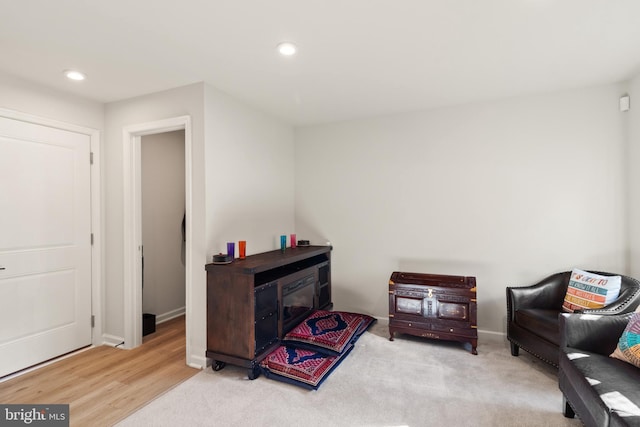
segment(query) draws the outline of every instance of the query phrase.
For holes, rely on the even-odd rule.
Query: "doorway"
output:
[[[190,332],[192,312],[191,308],[193,248],[192,229],[193,219],[192,198],[192,158],[191,121],[189,115],[129,126],[123,129],[123,145],[124,217],[123,225],[124,235],[123,261],[124,279],[124,348],[130,349],[142,345],[142,257],[143,253],[142,236],[141,141],[143,136],[183,130],[184,136],[185,214],[185,311],[186,333],[186,356],[187,364],[196,364],[192,359]]]
[[[185,191],[184,130],[175,131],[142,136],[141,141],[141,200],[142,252],[142,284],[143,336],[155,330],[155,323],[160,323],[184,314],[185,308],[186,217],[185,210]]]

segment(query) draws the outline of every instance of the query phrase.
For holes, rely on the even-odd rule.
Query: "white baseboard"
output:
[[[385,326],[389,324],[389,320],[388,317],[384,317],[372,316],[377,320],[378,324],[385,325]]]
[[[156,324],[159,324],[180,316],[185,315],[186,311],[186,307],[182,307],[177,309],[176,309],[156,316]]]
[[[156,324],[159,324],[180,316],[186,313],[185,306],[160,315],[156,316]],[[108,334],[103,334],[102,337],[103,342],[102,344],[114,347],[120,346],[124,342],[124,338]]]
[[[502,332],[498,332],[487,330],[483,330],[479,329],[478,332],[478,336],[483,335],[487,337],[487,338],[491,337],[501,339],[506,339],[506,334]]]
[[[211,364],[211,359],[209,359],[203,356],[191,354],[188,361],[187,360],[187,365],[193,368],[200,369],[206,369],[207,366]]]
[[[105,345],[112,346],[112,347],[116,347],[124,343],[124,338],[107,334],[103,334],[102,337],[104,346]]]

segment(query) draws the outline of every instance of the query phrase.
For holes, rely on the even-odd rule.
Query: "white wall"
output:
[[[206,253],[204,244],[205,238],[205,230],[204,135],[204,85],[200,83],[119,102],[107,104],[105,109],[106,139],[104,154],[105,160],[106,190],[105,194],[106,228],[106,282],[105,286],[106,318],[105,333],[112,337],[124,338],[124,272],[123,268],[124,238],[123,217],[124,213],[123,170],[123,129],[127,126],[187,115],[191,117],[192,135],[192,156],[194,160],[192,164],[193,246],[193,264],[192,279],[197,290],[192,297],[192,318],[195,325],[206,321],[206,304],[203,298],[206,278],[204,268]],[[195,356],[204,359],[206,336],[201,332],[192,336],[191,345]]]
[[[298,129],[294,133],[291,127],[251,108],[205,84],[197,84],[106,105],[61,93],[0,73],[0,107],[103,130],[103,170],[105,223],[105,333],[123,337],[123,210],[122,129],[128,125],[184,115],[192,116],[194,160],[194,277],[192,348],[201,358],[206,348],[206,279],[204,265],[213,253],[225,250],[225,241],[248,240],[248,254],[276,249],[275,236],[292,232],[315,243],[333,242],[333,299],[338,309],[350,309],[387,317],[387,280],[393,270],[476,275],[479,282],[479,328],[503,332],[506,286],[527,284],[553,272],[578,267],[625,272],[625,216],[629,221],[629,273],[640,278],[640,225],[633,221],[640,213],[640,176],[636,166],[640,159],[640,109],[634,107],[622,118],[616,107],[621,91],[616,85]],[[640,98],[640,75],[627,86],[633,99]],[[628,165],[629,189],[625,187],[623,167]],[[623,198],[628,194],[630,202],[627,210]]]
[[[236,242],[236,254],[239,240],[247,240],[247,255],[276,249],[275,237],[294,232],[294,151],[292,127],[246,105],[212,87],[207,85],[205,101],[206,120],[205,127],[206,140],[207,224],[206,232],[209,263],[212,255],[221,252],[226,254],[226,242]]]
[[[155,314],[158,322],[183,314],[185,309],[185,263],[186,247],[182,230],[183,219],[185,212],[185,130],[146,135],[141,138],[142,243],[144,248],[144,257],[142,307],[143,312]]]
[[[107,217],[107,268],[106,301],[108,318],[106,332],[113,336],[124,336],[123,289],[123,155],[122,129],[126,126],[189,114],[192,119],[193,259],[193,286],[190,304],[192,308],[191,341],[191,362],[203,361],[206,348],[206,283],[205,264],[211,260],[211,255],[225,249],[226,241],[248,240],[248,254],[273,249],[273,234],[293,230],[293,132],[291,127],[251,108],[205,84],[195,84],[184,87],[107,105],[106,109]]]
[[[625,114],[628,147],[627,164],[627,178],[629,187],[628,200],[628,223],[629,257],[628,261],[631,275],[636,278],[640,278],[640,220],[640,170],[640,74],[639,74],[629,81],[626,87],[626,92],[631,96],[631,109]]]
[[[529,284],[555,272],[578,267],[625,273],[624,135],[618,105],[619,87],[614,85],[568,92],[557,93],[296,129],[295,165],[296,177],[296,228],[299,237],[321,243],[327,240],[333,242],[332,266],[333,300],[337,309],[355,310],[386,318],[388,311],[388,279],[393,270],[477,276],[478,288],[478,325],[481,330],[505,332],[505,286]]]
[[[25,113],[89,128],[100,130],[104,129],[104,109],[103,104],[54,90],[5,73],[0,72],[0,108],[5,108]]]

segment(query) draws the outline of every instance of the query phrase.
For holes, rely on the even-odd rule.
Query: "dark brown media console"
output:
[[[471,343],[471,354],[477,354],[477,316],[476,277],[471,277],[399,272],[393,272],[389,281],[389,324],[390,340],[393,341],[396,332],[428,338],[444,340],[450,340]]]
[[[213,370],[220,370],[228,363],[249,369],[250,380],[259,376],[258,366],[261,360],[277,347],[283,336],[307,316],[313,309],[328,309],[332,307],[330,262],[331,246],[310,246],[305,247],[287,248],[284,252],[277,250],[249,256],[242,260],[236,259],[229,264],[207,264],[207,357],[213,359]]]

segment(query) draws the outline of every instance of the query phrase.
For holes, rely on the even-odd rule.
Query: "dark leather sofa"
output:
[[[518,356],[520,348],[556,367],[558,366],[558,356],[560,341],[559,316],[568,285],[571,271],[566,271],[549,276],[534,285],[522,287],[510,287],[506,288],[507,310],[507,337],[510,342],[512,356]],[[622,279],[620,293],[618,299],[601,309],[593,310],[585,310],[581,312],[605,315],[613,315],[631,312],[640,304],[640,282],[632,277],[620,275]],[[608,276],[619,275],[614,273],[591,271],[591,273]]]
[[[625,328],[632,313],[623,315],[605,316],[597,316],[581,314],[564,314],[560,315],[561,343],[559,358],[559,387],[563,394],[564,416],[571,418],[577,414],[584,426],[640,426],[640,369],[626,362],[609,357],[616,347],[619,338]]]

